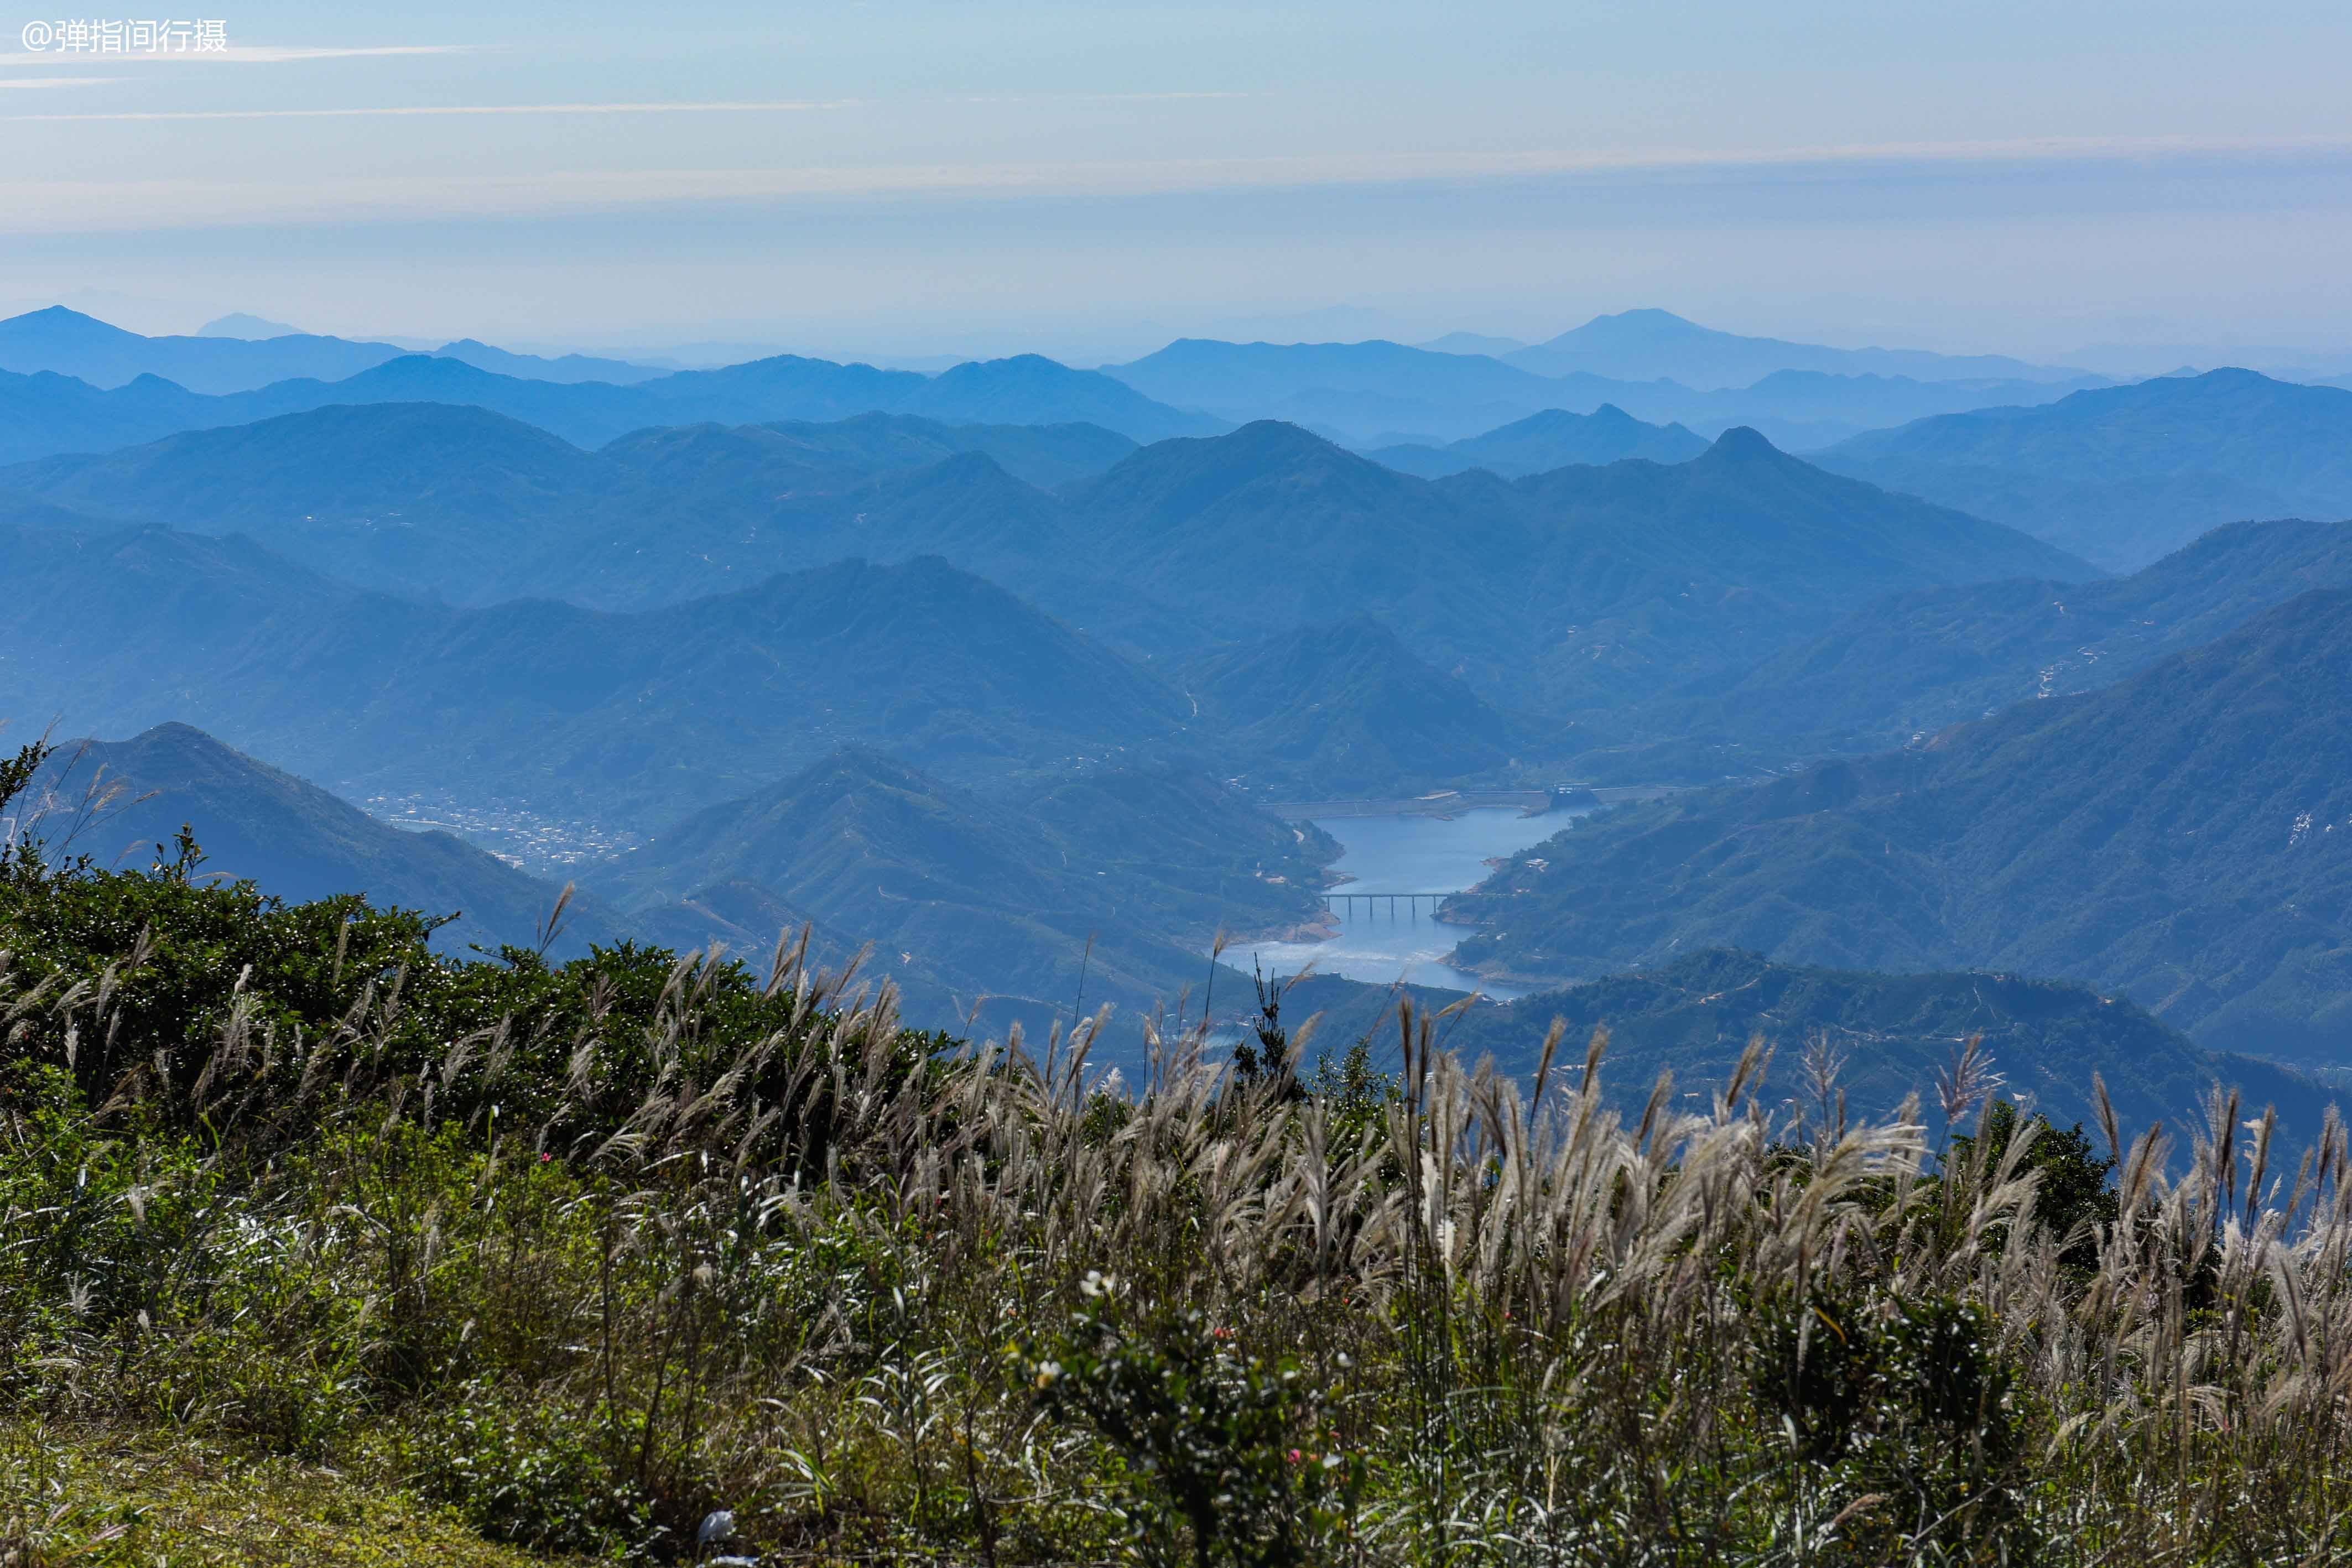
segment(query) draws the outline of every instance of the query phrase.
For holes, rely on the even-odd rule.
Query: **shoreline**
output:
[[[1577,795],[1563,799],[1548,790],[1470,790],[1405,799],[1318,800],[1265,802],[1264,810],[1286,821],[1371,817],[1424,817],[1451,820],[1471,810],[1516,810],[1528,818],[1559,811],[1563,816],[1632,800],[1659,799],[1675,792],[1678,787],[1668,784],[1580,788]]]

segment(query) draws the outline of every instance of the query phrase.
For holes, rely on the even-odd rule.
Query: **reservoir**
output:
[[[1318,818],[1315,822],[1345,848],[1331,868],[1349,880],[1330,889],[1335,893],[1453,893],[1468,889],[1490,873],[1486,860],[1507,856],[1562,831],[1578,812],[1559,810],[1529,817],[1516,810],[1472,810],[1452,819],[1413,815]],[[1416,915],[1403,908],[1348,909],[1343,899],[1335,908],[1340,930],[1325,942],[1234,943],[1225,962],[1247,971],[1254,953],[1269,976],[1294,974],[1311,962],[1318,973],[1382,985],[1403,978],[1414,984],[1465,990],[1483,988],[1487,995],[1506,999],[1519,994],[1517,989],[1485,982],[1443,961],[1473,928],[1439,922],[1424,905]]]

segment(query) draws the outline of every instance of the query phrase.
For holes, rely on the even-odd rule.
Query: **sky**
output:
[[[1733,331],[2044,358],[2262,345],[2270,355],[2352,353],[2352,6],[2334,4],[1731,2],[1194,5],[931,0],[761,4],[257,5],[218,0],[220,51],[68,54],[56,11],[0,15],[0,307],[67,303],[143,331],[186,330],[232,309],[334,333],[620,350],[730,343],[901,360],[1034,350],[1084,363],[1131,356],[1180,335],[1420,339],[1461,329],[1540,340],[1600,312],[1655,305]]]

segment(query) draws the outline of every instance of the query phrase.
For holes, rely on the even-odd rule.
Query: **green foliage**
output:
[[[1122,1098],[1087,1080],[1083,1051],[967,1046],[899,1029],[886,996],[844,992],[787,955],[773,975],[623,946],[572,961],[436,957],[421,921],[349,900],[285,905],[201,876],[171,849],[141,873],[22,866],[0,896],[0,1436],[66,1423],[109,1449],[190,1454],[178,1491],[96,1475],[85,1438],[67,1463],[104,1498],[203,1492],[163,1522],[45,1502],[60,1466],[0,1453],[0,1505],[23,1540],[184,1556],[221,1516],[222,1473],[255,1476],[253,1515],[321,1562],[329,1514],[373,1563],[396,1518],[425,1557],[505,1561],[499,1543],[644,1563],[679,1561],[710,1509],[733,1511],[747,1551],[812,1562],[1445,1564],[2189,1561],[2326,1561],[2352,1549],[2326,1323],[2344,1310],[2346,1140],[2332,1129],[2285,1209],[2240,1201],[2242,1121],[2224,1101],[2179,1172],[2144,1138],[2116,1179],[2085,1143],[1997,1103],[1937,1166],[1915,1126],[1798,1127],[1759,1105],[1756,1051],[1715,1098],[1660,1092],[1630,1125],[1591,1075],[1558,1070],[1536,1111],[1515,1082],[1442,1050],[1441,1020],[1402,1008],[1411,1071],[1382,1075],[1365,1041],[1297,1082],[1287,991],[1263,995],[1256,1075],[1208,1061],[1205,1032],[1164,1043],[1144,1091]]]
[[[653,1501],[638,1490],[634,1477],[615,1464],[615,1450],[593,1422],[576,1413],[471,1383],[455,1391],[449,1403],[425,1416],[404,1458],[420,1496],[448,1504],[483,1536],[546,1552],[614,1556],[640,1555],[655,1547],[666,1532],[655,1522]]]
[[[1339,1449],[1337,1432],[1326,1433],[1325,1400],[1297,1360],[1245,1357],[1231,1327],[1213,1326],[1197,1308],[1154,1313],[1130,1325],[1110,1277],[1092,1274],[1085,1286],[1091,1301],[1030,1365],[1043,1406],[1055,1415],[1082,1422],[1107,1440],[1124,1460],[1119,1480],[1129,1545],[1142,1563],[1274,1568],[1324,1560],[1348,1535],[1362,1484],[1362,1458]]]
[[[2032,1532],[2019,1526],[2016,1490],[2026,1480],[2018,1467],[2022,1423],[2013,1400],[2014,1370],[2006,1364],[1981,1308],[1942,1294],[1870,1302],[1820,1292],[1760,1314],[1755,1333],[1755,1381],[1760,1405],[1783,1427],[1794,1451],[1819,1472],[1806,1479],[1850,1511],[1845,1540],[1858,1561],[1884,1561],[1878,1554],[1929,1542],[1966,1562],[1987,1556],[2017,1563],[2032,1556]]]
[[[2098,1228],[2118,1218],[2118,1200],[2111,1184],[2115,1158],[2095,1155],[2089,1138],[2079,1123],[2061,1134],[2040,1113],[2022,1118],[2015,1103],[2000,1098],[1989,1104],[1975,1134],[1955,1134],[1948,1165],[1959,1166],[1977,1159],[1992,1167],[2002,1161],[2021,1127],[2032,1125],[2033,1135],[2016,1166],[2037,1176],[2035,1216],[2042,1227],[2060,1239],[2073,1238],[2061,1255],[2071,1267],[2085,1270],[2095,1267]]]

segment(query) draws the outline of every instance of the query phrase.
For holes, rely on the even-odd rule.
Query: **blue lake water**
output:
[[[1418,816],[1353,817],[1319,820],[1317,824],[1345,846],[1333,869],[1353,879],[1332,889],[1334,893],[1453,893],[1469,888],[1490,873],[1486,861],[1509,855],[1565,829],[1573,813],[1557,811],[1531,818],[1513,810],[1480,810],[1450,820]],[[1415,984],[1466,990],[1479,988],[1500,999],[1518,995],[1518,989],[1488,983],[1448,965],[1444,958],[1472,929],[1439,922],[1424,904],[1419,911],[1339,905],[1339,932],[1323,942],[1235,943],[1225,961],[1246,971],[1254,955],[1270,975],[1291,975],[1312,962],[1317,973],[1381,984],[1404,979]]]

